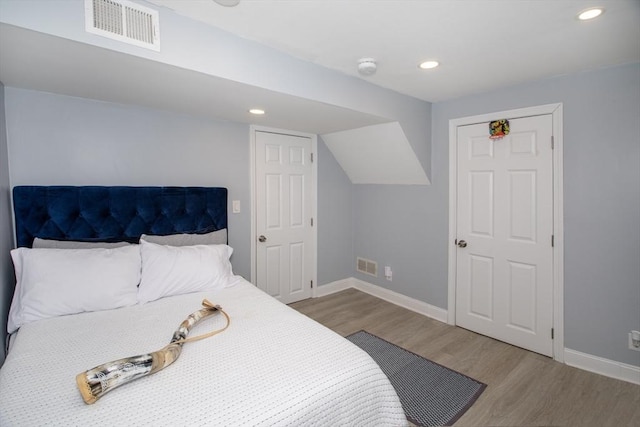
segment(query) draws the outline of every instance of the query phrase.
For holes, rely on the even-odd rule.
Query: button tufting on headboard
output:
[[[13,195],[17,243],[17,247],[31,247],[34,237],[61,240],[99,241],[138,241],[140,235],[145,234],[163,235],[177,233],[188,233],[209,232],[227,227],[227,189],[219,187],[137,187],[117,186],[113,187],[93,186],[16,186],[13,190]]]

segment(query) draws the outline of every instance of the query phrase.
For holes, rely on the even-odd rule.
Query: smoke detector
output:
[[[358,62],[358,71],[361,75],[368,76],[375,74],[377,67],[376,60],[372,58],[361,58]]]

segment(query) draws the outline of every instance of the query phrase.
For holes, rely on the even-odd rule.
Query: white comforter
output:
[[[323,326],[271,298],[246,281],[220,291],[170,297],[140,306],[49,319],[28,324],[21,328],[0,372],[0,426],[28,426],[59,425],[194,426],[201,425],[234,426],[273,425],[360,426],[406,425],[406,420],[397,396],[385,375],[365,352]],[[201,341],[185,344],[181,356],[174,364],[157,373],[134,381],[108,393],[91,406],[83,402],[75,383],[75,375],[105,362],[158,350],[168,343],[175,329],[190,313],[199,309],[204,297],[222,306],[231,318],[231,326],[223,333]],[[201,322],[189,335],[194,336],[222,326],[224,322],[221,315]]]

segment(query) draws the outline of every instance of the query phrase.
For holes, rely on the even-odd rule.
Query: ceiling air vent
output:
[[[148,8],[126,0],[85,0],[85,13],[86,31],[92,33],[134,45],[158,51],[160,50],[159,29],[159,18],[158,11]]]
[[[366,274],[377,277],[377,271],[378,267],[377,262],[362,258],[357,257],[357,271]]]

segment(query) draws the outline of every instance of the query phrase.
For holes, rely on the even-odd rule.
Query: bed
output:
[[[223,252],[197,252],[215,257],[214,265],[229,263],[232,250],[226,245],[227,213],[227,189],[220,188],[186,187],[15,187],[13,190],[17,247],[13,253],[23,305],[13,310],[9,328],[14,328],[10,350],[0,372],[0,426],[49,425],[170,425],[263,426],[274,425],[361,426],[406,425],[406,419],[395,391],[382,371],[365,352],[330,330],[263,293],[230,270],[210,288],[194,288],[174,270],[163,276],[145,274],[157,254],[188,257],[194,251],[215,250]],[[228,329],[213,337],[184,345],[179,359],[167,368],[114,389],[89,406],[83,402],[75,381],[76,375],[105,362],[158,350],[168,343],[174,331],[187,315],[199,309],[204,298],[221,305],[232,320]],[[131,256],[136,250],[143,261],[135,301],[120,307],[83,306],[87,301],[72,301],[94,296],[108,288],[103,281],[118,282],[115,271],[127,264],[112,254]],[[26,290],[36,265],[56,265],[45,280],[64,273],[61,291],[47,289],[35,297]],[[112,255],[110,269],[94,279],[71,285],[105,253]],[[217,315],[197,324],[189,336],[224,327],[224,317]],[[78,313],[65,313],[66,294],[72,291],[71,304]],[[143,288],[150,289],[152,294],[140,300]],[[81,243],[72,248],[64,247],[69,240]],[[94,305],[114,297],[107,293]],[[42,311],[27,311],[30,303]],[[199,274],[199,268],[190,268],[188,273]],[[174,286],[182,280],[187,287]],[[145,241],[157,236],[158,242]],[[215,244],[205,242],[213,236]]]

